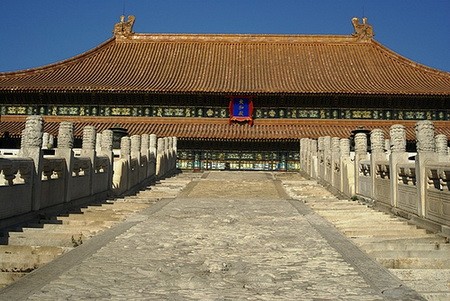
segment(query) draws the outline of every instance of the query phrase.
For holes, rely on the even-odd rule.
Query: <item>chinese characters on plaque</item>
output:
[[[239,122],[247,122],[251,125],[253,124],[253,120],[252,116],[253,112],[253,103],[251,98],[249,97],[231,97],[230,104],[229,103],[230,117],[230,124],[234,121]]]

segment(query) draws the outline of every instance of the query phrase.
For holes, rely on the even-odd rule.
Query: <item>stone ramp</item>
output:
[[[407,285],[418,292],[428,300],[450,300],[450,246],[447,239],[418,228],[399,217],[374,210],[366,205],[354,201],[338,199],[313,181],[297,180],[287,178],[283,180],[283,184],[288,194],[294,199],[300,200],[329,221],[342,233],[352,240],[357,246],[375,259],[392,273],[402,280]]]
[[[403,286],[399,280],[359,250],[326,221],[306,207],[302,202],[288,200],[280,182],[298,174],[211,172],[202,175],[193,181],[174,199],[161,199],[150,206],[129,216],[120,223],[88,240],[83,244],[46,265],[0,292],[0,297],[11,300],[89,299],[112,300],[346,300],[422,300],[416,293]],[[134,202],[126,198],[122,202]]]
[[[52,261],[59,256],[77,247],[96,235],[122,222],[133,214],[141,211],[164,198],[174,198],[190,181],[200,176],[196,174],[186,173],[173,178],[169,178],[161,180],[134,195],[90,205],[61,215],[44,218],[19,227],[8,229],[7,245],[0,245],[0,288],[8,285],[30,272]]]

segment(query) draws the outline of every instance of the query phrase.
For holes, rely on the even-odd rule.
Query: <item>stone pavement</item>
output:
[[[102,233],[43,267],[31,273],[0,292],[0,300],[81,300],[92,299],[103,300],[422,300],[418,294],[402,284],[398,279],[360,250],[325,220],[300,201],[292,200],[285,194],[280,181],[276,180],[273,173],[259,172],[211,172],[192,182],[174,199],[163,199],[146,209],[132,216],[120,224]]]

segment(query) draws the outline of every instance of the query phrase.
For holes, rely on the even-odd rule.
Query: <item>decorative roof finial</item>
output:
[[[359,19],[357,17],[353,17],[355,18],[352,18],[352,23],[354,27],[355,32],[351,35],[358,37],[358,40],[369,40],[373,38],[374,34],[372,26],[367,23],[367,18],[362,18],[362,23],[363,24],[359,23]]]
[[[132,15],[128,16],[128,20],[126,21],[125,22],[125,17],[123,14],[120,18],[120,22],[115,24],[113,32],[115,36],[121,36],[125,37],[130,35],[134,33],[132,30],[133,25],[135,21],[135,17]]]

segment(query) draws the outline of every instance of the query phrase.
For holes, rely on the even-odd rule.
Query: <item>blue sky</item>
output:
[[[352,34],[351,18],[366,16],[374,28],[375,39],[392,50],[414,61],[431,67],[450,72],[450,0],[253,0],[4,0],[0,0],[0,9],[2,16],[0,35],[0,72],[17,70],[40,66],[66,59],[90,49],[111,37],[113,27],[123,12],[127,15],[132,14],[136,16],[134,31],[141,33],[257,33],[280,34]]]

